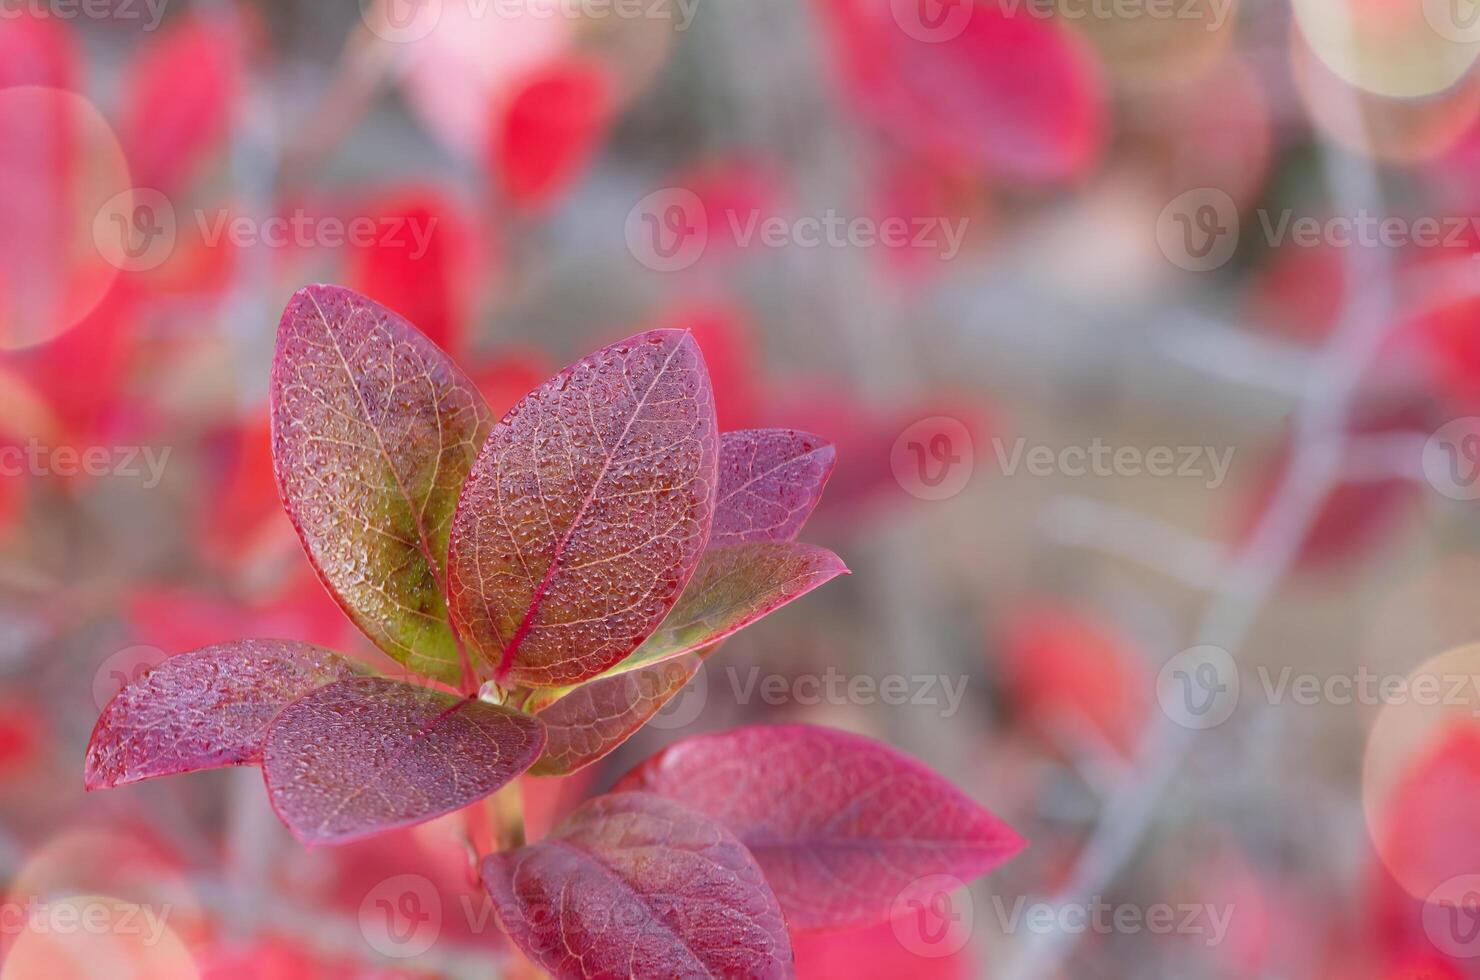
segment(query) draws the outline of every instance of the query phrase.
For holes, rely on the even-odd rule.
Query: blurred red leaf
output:
[[[885,744],[843,732],[807,725],[755,726],[688,739],[660,752],[617,783],[616,791],[641,790],[681,801],[723,824],[751,849],[777,896],[792,929],[827,929],[869,925],[890,919],[892,903],[917,879],[931,875],[952,875],[966,882],[1009,860],[1027,843],[1012,829],[929,768]]]
[[[350,243],[346,263],[346,285],[403,316],[440,348],[457,358],[463,354],[478,281],[488,279],[492,263],[464,205],[434,188],[410,188],[389,189],[363,198],[352,208],[357,215],[375,215],[380,230],[369,243]]]
[[[1142,654],[1111,624],[1096,617],[1062,605],[1031,605],[1014,611],[1002,631],[1002,669],[1014,706],[1057,742],[1067,726],[1084,725],[1127,757],[1134,753],[1149,712],[1154,679]]]
[[[652,326],[658,329],[682,329],[691,331],[704,354],[715,394],[717,419],[722,433],[756,425],[761,395],[757,389],[758,370],[753,328],[738,305],[718,300],[684,300],[662,313]]]
[[[1038,183],[1083,177],[1096,162],[1106,131],[1099,70],[1088,49],[1061,22],[1024,11],[1010,12],[995,4],[955,0],[965,14],[959,24],[946,20],[939,34],[930,25],[941,15],[939,0],[915,0],[917,11],[907,2],[882,3],[871,0],[818,0],[826,16],[848,100],[871,122],[893,138],[936,161],[944,170],[980,170],[992,178]]]
[[[572,57],[550,61],[525,78],[507,105],[499,105],[488,151],[489,166],[506,197],[519,207],[537,211],[554,203],[582,176],[601,145],[614,116],[616,102],[607,70],[599,62]]]
[[[366,677],[323,686],[289,704],[270,725],[262,755],[263,772],[274,810],[302,844],[342,843],[429,820],[484,798],[523,772],[537,759],[544,744],[543,726],[532,717],[505,707],[377,677]]]
[[[7,11],[6,17],[0,19],[0,89],[11,86],[36,85],[76,90],[81,87],[83,70],[80,48],[70,24],[61,18],[37,15],[32,8],[18,8]]]
[[[894,923],[886,922],[858,929],[799,932],[793,936],[798,980],[833,980],[840,977],[849,980],[896,980],[901,977],[928,977],[932,980],[967,980],[981,975],[974,968],[969,945],[949,954],[943,949],[929,949],[929,956],[919,955],[906,947],[896,932]]]
[[[243,54],[238,36],[232,30],[204,15],[193,13],[175,20],[159,34],[152,34],[123,74],[120,132],[136,186],[170,192],[185,185],[227,133],[243,83]]]
[[[536,964],[558,976],[676,976],[779,977],[791,975],[792,953],[781,911],[759,868],[745,847],[720,825],[672,801],[643,793],[621,793],[590,800],[544,841],[515,851],[489,855],[482,864],[483,881],[511,938]]]

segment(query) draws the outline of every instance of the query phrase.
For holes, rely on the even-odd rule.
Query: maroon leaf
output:
[[[841,574],[850,573],[838,556],[820,547],[792,542],[761,542],[717,548],[706,552],[696,573],[677,605],[655,633],[613,669],[612,673],[634,670],[707,648]]]
[[[287,706],[269,728],[263,755],[264,776],[273,807],[298,840],[306,844],[342,843],[427,820],[480,800],[522,773],[538,758],[545,740],[541,722],[513,709],[373,676],[338,682],[318,689]]]
[[[819,500],[836,459],[832,445],[811,434],[785,429],[755,429],[724,433],[721,443],[719,487],[710,547],[754,541],[793,541]]]
[[[413,670],[452,684],[461,679],[459,644],[449,625],[442,586],[450,526],[458,494],[492,420],[477,389],[445,355],[399,315],[347,289],[312,285],[293,295],[279,326],[272,381],[272,430],[274,461],[281,497],[322,580],[358,625],[390,656]]]
[[[600,673],[633,651],[661,622],[694,572],[709,535],[717,477],[717,438],[712,394],[702,356],[691,336],[677,330],[659,330],[637,335],[576,362],[525,398],[494,428],[476,462],[459,505],[451,536],[450,593],[454,622],[473,648],[494,667],[494,678],[502,684],[544,687],[577,683]]]
[[[543,755],[530,771],[532,775],[564,775],[580,769],[604,757],[632,736],[693,678],[701,663],[701,655],[695,654],[665,661],[647,668],[589,681],[540,711],[537,716],[545,723],[548,738]]]
[[[1013,830],[923,764],[885,745],[852,734],[811,726],[751,727],[682,741],[654,757],[618,782],[616,790],[643,790],[683,801],[727,826],[753,851],[794,929],[861,927],[890,917],[893,901],[917,878],[944,873],[968,881],[1009,860],[1025,843]]]
[[[156,776],[258,762],[267,728],[283,707],[317,687],[354,676],[360,668],[336,653],[304,643],[272,640],[240,640],[169,657],[147,675],[123,688],[105,707],[93,730],[85,760],[85,785],[88,790],[121,785]]]
[[[644,793],[623,793],[590,800],[544,841],[515,851],[491,855],[482,862],[482,877],[505,931],[534,962],[557,977],[789,977],[793,955],[781,912],[754,859],[728,830],[684,806]]]

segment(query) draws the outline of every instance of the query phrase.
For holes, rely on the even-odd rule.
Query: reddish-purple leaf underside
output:
[[[689,586],[657,631],[612,670],[612,674],[639,669],[713,645],[834,578],[849,571],[840,559],[827,549],[798,542],[757,542],[710,549],[705,553]]]
[[[556,977],[782,977],[792,975],[792,951],[780,908],[754,859],[733,835],[715,822],[675,802],[643,793],[624,793],[595,798],[578,809],[565,824],[539,843],[511,852],[489,855],[482,864],[482,877],[504,929],[525,954]]]
[[[283,707],[317,687],[355,676],[361,668],[331,651],[300,642],[271,640],[240,640],[172,656],[143,677],[127,685],[107,704],[95,725],[86,753],[84,780],[88,790],[121,785],[152,777],[258,762],[269,725]]]
[[[580,686],[537,714],[546,727],[547,741],[543,755],[530,771],[531,775],[561,775],[576,771],[604,757],[633,735],[694,677],[701,663],[700,654],[690,654],[643,669],[595,679]]]
[[[723,433],[721,444],[719,487],[710,547],[756,541],[793,541],[817,504],[835,464],[834,446],[808,433],[785,429],[755,429]]]
[[[319,575],[354,621],[390,656],[415,671],[455,685],[461,679],[461,660],[444,601],[445,567],[451,523],[461,488],[493,420],[478,390],[442,351],[399,315],[348,289],[310,285],[295,294],[282,314],[272,372],[271,411],[274,466],[282,500]]]
[[[568,367],[516,405],[493,430],[478,457],[458,507],[451,538],[450,597],[454,623],[501,685],[543,687],[574,684],[603,672],[636,648],[663,620],[694,572],[709,536],[717,483],[718,440],[712,392],[702,356],[691,334],[658,329],[612,345]]]
[[[793,929],[860,927],[889,919],[896,900],[918,877],[947,874],[966,882],[1005,862],[1024,846],[1024,840],[1006,824],[921,763],[879,742],[814,725],[755,726],[688,739],[658,754],[619,781],[615,789],[646,791],[681,801],[727,826],[755,854]]]
[[[363,677],[318,688],[285,708],[269,728],[262,762],[271,805],[296,838],[306,844],[342,843],[424,821],[478,801],[525,771],[538,758],[544,744],[543,725],[533,716],[475,699],[467,699],[379,677]]]

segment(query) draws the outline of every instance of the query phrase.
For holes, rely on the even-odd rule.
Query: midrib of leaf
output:
[[[513,660],[518,648],[533,627],[533,621],[559,569],[562,555],[601,486],[616,454],[621,448],[652,392],[668,369],[673,358],[689,335],[686,331],[684,337],[674,346],[640,398],[610,451],[606,453],[601,469],[581,505],[553,551],[551,560],[541,581],[535,589],[525,616],[502,651],[500,662],[495,672],[495,680],[500,683],[506,680],[513,666]]]
[[[398,491],[407,504],[407,510],[417,534],[418,543],[438,590],[443,614],[440,619],[447,627],[453,640],[463,674],[465,693],[471,694],[476,687],[476,678],[460,635],[448,612],[445,598],[448,591],[445,571],[439,567],[424,522],[424,504],[420,508],[407,488],[385,444],[379,427],[373,419],[335,332],[315,295],[309,295],[355,395],[366,425],[370,429]],[[439,441],[436,472],[440,474],[440,459],[445,448],[441,417],[441,407],[438,403],[434,408],[438,421]],[[428,502],[436,490],[435,475],[428,491]],[[428,371],[427,380],[436,397],[436,385]],[[370,313],[361,305],[354,315]]]
[[[447,707],[410,735],[405,744],[400,747],[388,756],[375,778],[356,788],[344,797],[321,822],[318,829],[321,832],[328,827],[330,822],[352,803],[371,789],[380,785],[384,775],[394,771],[392,765],[401,759],[416,743],[430,735],[440,724],[469,705],[475,702],[475,698],[464,698]],[[480,727],[474,722],[474,728]]]

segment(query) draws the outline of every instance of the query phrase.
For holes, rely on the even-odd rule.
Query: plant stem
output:
[[[495,843],[497,851],[506,851],[525,846],[525,827],[521,780],[516,778],[494,794],[491,800],[495,831]]]

